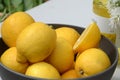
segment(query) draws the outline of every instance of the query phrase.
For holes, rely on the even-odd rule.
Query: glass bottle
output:
[[[108,19],[110,19],[110,15],[106,6],[107,5],[107,1],[109,0],[93,0],[93,16],[94,14],[93,20],[96,21],[100,29],[102,34],[112,41],[114,44],[116,40],[116,35],[114,27],[113,28],[110,24],[110,20]]]

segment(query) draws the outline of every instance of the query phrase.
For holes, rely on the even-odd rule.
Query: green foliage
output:
[[[115,2],[116,7],[120,7],[120,1],[116,1],[118,2]]]
[[[0,22],[4,20],[6,17],[12,13],[19,11],[25,11],[30,9],[45,2],[47,0],[0,0],[0,13],[1,13],[4,15],[0,16]]]

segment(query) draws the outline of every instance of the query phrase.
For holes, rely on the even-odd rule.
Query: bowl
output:
[[[95,75],[84,78],[73,79],[76,80],[110,80],[112,77],[116,68],[118,60],[118,53],[117,49],[112,42],[105,37],[101,35],[100,47],[103,51],[107,52],[106,53],[109,57],[111,62],[111,66],[109,68],[102,72]],[[2,79],[3,80],[10,80],[8,79],[13,80],[45,80],[42,78],[38,78],[27,76],[25,75],[11,70],[2,64],[0,62],[0,75]],[[78,26],[63,24],[48,24],[53,26],[53,28],[58,28],[63,26],[70,27],[74,28],[75,29],[80,33],[82,33],[84,29],[84,28]],[[0,55],[8,48],[2,40],[0,37]]]

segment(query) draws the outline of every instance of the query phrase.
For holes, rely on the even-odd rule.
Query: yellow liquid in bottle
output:
[[[110,15],[107,8],[106,8],[107,2],[108,0],[93,0],[93,11],[95,15],[100,16],[95,19],[98,19],[100,17],[100,19],[99,20],[97,20],[98,22],[97,23],[99,23],[99,24],[101,23],[101,24],[104,23],[103,26],[100,26],[98,25],[99,27],[104,27],[104,28],[101,28],[101,29],[105,29],[105,27],[108,28],[106,30],[109,30],[110,29],[110,25],[108,23],[102,22],[102,19],[101,18],[106,19],[106,22],[110,18]],[[108,31],[101,30],[101,34],[103,35],[112,41],[112,42],[115,43],[115,40],[116,40],[116,34],[112,32]],[[104,24],[106,24],[106,25],[104,25]],[[106,25],[108,25],[106,26]],[[101,21],[100,21],[101,20]],[[103,20],[104,21],[104,20]]]
[[[114,44],[116,40],[116,34],[112,34],[108,33],[110,34],[106,33],[102,33],[102,35],[103,35],[113,42]]]
[[[110,18],[110,14],[108,12],[107,7],[106,9],[107,0],[94,0],[93,3],[93,12],[98,15],[103,17]]]

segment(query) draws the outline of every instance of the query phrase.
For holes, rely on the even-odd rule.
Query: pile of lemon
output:
[[[109,58],[105,53],[105,52],[101,50],[98,46],[101,38],[101,34],[99,29],[95,22],[94,22],[87,27],[82,33],[82,34],[78,33],[74,28],[72,28],[65,26],[61,26],[60,28],[54,29],[50,26],[42,22],[35,22],[35,20],[28,14],[24,12],[16,12],[8,17],[3,23],[1,27],[1,34],[2,38],[5,43],[5,44],[10,47],[1,55],[1,63],[11,69],[15,71],[29,76],[41,78],[52,79],[63,79],[67,78],[68,79],[85,77],[93,75],[98,73],[108,68],[111,64]]]

